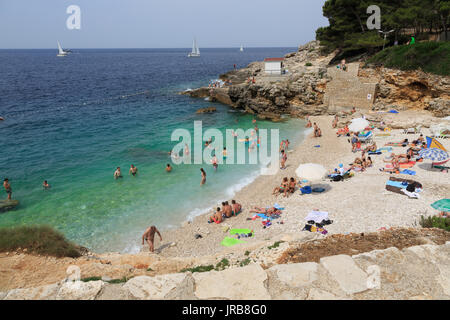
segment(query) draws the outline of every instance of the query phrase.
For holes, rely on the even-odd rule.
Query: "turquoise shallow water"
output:
[[[0,115],[6,119],[0,126],[0,176],[9,178],[12,182],[13,196],[22,203],[17,210],[0,215],[0,226],[47,224],[54,226],[72,240],[96,251],[120,251],[133,252],[138,250],[139,238],[146,226],[155,224],[162,229],[178,226],[187,219],[203,212],[223,199],[230,199],[235,192],[253,180],[259,172],[258,165],[221,165],[216,173],[210,164],[202,164],[207,173],[207,186],[200,187],[200,165],[174,166],[173,172],[167,174],[164,169],[169,160],[168,153],[176,143],[170,141],[171,132],[179,127],[193,131],[194,121],[203,120],[203,129],[216,128],[221,130],[253,127],[251,116],[229,111],[228,107],[179,95],[178,91],[206,84],[235,63],[241,66],[268,56],[279,56],[293,49],[256,49],[241,56],[229,49],[203,50],[201,59],[195,61],[186,59],[184,50],[79,50],[65,60],[57,60],[52,51],[0,51],[0,58],[8,63],[3,66],[6,71],[0,75],[0,83],[4,92],[0,99]],[[294,144],[302,139],[303,121],[291,120],[285,123],[257,122],[260,129],[278,128],[282,138],[289,138]],[[209,115],[195,115],[196,109],[207,106],[216,106],[219,112]],[[129,166],[133,163],[139,168],[139,177],[128,176]],[[114,181],[113,174],[116,166],[121,166],[124,178]],[[43,190],[41,184],[45,178],[53,187],[49,190]],[[166,69],[161,70],[162,60]]]

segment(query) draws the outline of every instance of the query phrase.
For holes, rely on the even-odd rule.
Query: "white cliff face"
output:
[[[308,262],[295,264],[275,265],[268,269],[264,269],[258,264],[253,264],[243,267],[235,267],[221,271],[213,271],[202,273],[182,273],[162,275],[153,277],[139,276],[129,280],[124,284],[109,284],[102,281],[82,282],[75,283],[66,281],[36,288],[16,289],[0,293],[0,299],[11,300],[29,299],[34,300],[45,300],[66,299],[70,300],[121,299],[153,300],[164,299],[234,299],[238,300],[295,299],[303,300],[344,299],[450,299],[450,241],[443,245],[424,245],[411,247],[400,250],[393,248],[378,250],[353,256],[341,255],[321,258],[319,263]]]

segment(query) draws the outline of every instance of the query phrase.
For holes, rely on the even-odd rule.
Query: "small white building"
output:
[[[282,75],[284,72],[284,66],[283,61],[284,63],[284,58],[267,58],[264,60],[265,66],[265,73],[269,75]]]

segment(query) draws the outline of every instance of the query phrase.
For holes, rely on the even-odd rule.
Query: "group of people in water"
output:
[[[12,200],[12,189],[11,184],[8,178],[4,178],[3,185],[3,187],[7,195],[7,199],[5,199],[9,201]],[[45,181],[44,179],[42,186],[44,190],[50,189],[51,187],[46,179]]]

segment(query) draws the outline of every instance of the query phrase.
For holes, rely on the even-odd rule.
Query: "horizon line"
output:
[[[96,49],[94,50],[111,49],[166,49],[183,49],[190,50],[193,48],[187,47],[83,47],[85,48],[67,47],[63,46],[65,50],[66,49],[75,50],[89,50]],[[0,50],[57,50],[57,48],[49,47],[44,48],[0,48]],[[299,45],[295,46],[249,46],[244,48],[252,49],[265,48],[298,48]],[[239,49],[240,46],[236,47],[199,47],[202,49]]]

